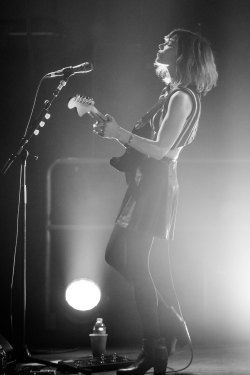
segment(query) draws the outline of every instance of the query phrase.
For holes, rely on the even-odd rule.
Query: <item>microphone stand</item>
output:
[[[21,265],[21,285],[22,289],[21,302],[21,325],[18,330],[17,335],[18,337],[16,347],[14,347],[14,352],[19,362],[24,363],[30,362],[40,363],[48,366],[55,367],[59,370],[74,373],[83,373],[87,375],[92,373],[90,369],[82,369],[80,371],[72,366],[62,363],[55,363],[32,357],[26,343],[26,305],[27,283],[26,271],[27,249],[27,189],[26,178],[27,162],[29,153],[26,147],[33,135],[39,135],[39,128],[44,125],[45,121],[51,117],[48,111],[52,104],[66,84],[72,73],[70,72],[66,72],[49,100],[45,100],[44,105],[37,117],[33,122],[27,132],[18,144],[17,150],[13,153],[11,155],[4,165],[1,171],[1,174],[5,175],[15,160],[19,157],[21,161],[21,196],[20,205],[22,214],[21,217],[21,225],[22,229],[21,236],[21,249],[20,253]]]

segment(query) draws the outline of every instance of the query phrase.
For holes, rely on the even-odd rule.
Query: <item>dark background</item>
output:
[[[165,34],[178,27],[199,31],[210,40],[214,50],[219,73],[218,87],[204,99],[200,128],[196,142],[181,155],[179,166],[181,192],[175,242],[171,245],[172,263],[178,295],[194,342],[205,344],[210,341],[229,342],[247,342],[250,336],[249,263],[250,188],[249,69],[250,4],[248,0],[75,0],[13,1],[4,4],[0,15],[1,81],[1,135],[0,160],[3,165],[22,137],[31,112],[37,86],[43,75],[56,69],[89,61],[95,66],[92,73],[72,76],[51,107],[51,118],[37,136],[33,136],[27,147],[30,153],[27,171],[28,202],[27,209],[27,342],[34,346],[71,345],[88,344],[88,336],[97,315],[102,315],[107,323],[112,344],[130,342],[140,337],[140,330],[130,289],[120,277],[104,264],[104,250],[119,203],[126,186],[123,177],[109,166],[108,159],[112,156],[122,154],[122,149],[118,144],[95,137],[91,131],[92,120],[87,116],[80,118],[67,108],[68,99],[78,93],[94,98],[97,107],[104,113],[112,113],[126,129],[131,129],[136,120],[157,100],[162,84],[155,76],[153,66],[158,44],[162,41]],[[1,179],[0,288],[0,332],[11,341],[10,326],[10,289],[14,255],[20,168],[18,159]],[[64,287],[74,277],[92,277],[102,285],[103,299],[98,308],[85,314],[78,314],[67,307],[62,298]],[[166,244],[158,240],[152,264],[156,278],[161,275],[167,278]],[[34,116],[38,114],[45,99],[50,99],[60,79],[43,80],[37,99]],[[50,196],[52,215],[48,226],[48,204]],[[22,268],[17,258],[17,276]],[[21,309],[19,300],[16,310]]]

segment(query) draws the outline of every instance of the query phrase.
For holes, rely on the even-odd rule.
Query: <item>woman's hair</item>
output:
[[[193,86],[200,94],[205,95],[217,84],[218,75],[213,53],[209,42],[199,34],[183,29],[175,29],[166,36],[165,39],[174,39],[177,44],[177,50],[176,73],[173,79],[175,85],[188,86]],[[166,71],[165,78],[162,67],[160,68],[162,79],[168,81],[168,74]]]

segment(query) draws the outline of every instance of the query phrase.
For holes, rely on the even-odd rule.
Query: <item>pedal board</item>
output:
[[[114,371],[120,368],[127,367],[135,361],[130,359],[125,356],[120,356],[115,353],[108,355],[103,355],[100,357],[96,357],[90,356],[75,360],[70,360],[60,361],[59,364],[64,364],[68,365],[72,367],[80,372],[88,369],[92,372],[97,372]]]

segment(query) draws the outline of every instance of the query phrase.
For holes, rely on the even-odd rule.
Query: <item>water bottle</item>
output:
[[[106,334],[106,327],[104,323],[103,322],[103,318],[97,318],[96,322],[93,328],[93,334]]]
[[[93,357],[99,357],[105,355],[107,338],[108,334],[106,332],[106,327],[104,323],[102,318],[97,318],[96,322],[93,328],[93,333],[89,334],[91,343],[91,346]]]

